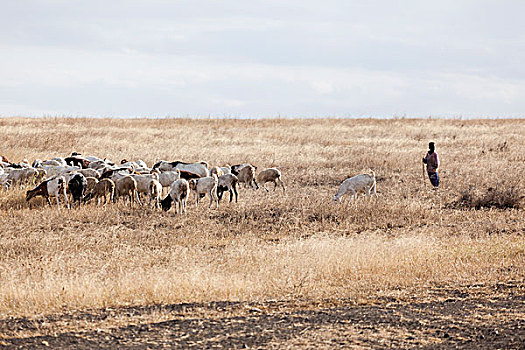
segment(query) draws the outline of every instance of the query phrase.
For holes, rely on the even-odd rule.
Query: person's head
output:
[[[435,144],[434,142],[430,142],[429,145],[429,150],[431,153],[435,151]]]

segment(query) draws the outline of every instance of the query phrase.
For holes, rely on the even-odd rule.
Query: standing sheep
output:
[[[357,206],[357,192],[365,192],[370,198],[370,193],[373,189],[373,194],[377,199],[376,186],[376,180],[375,173],[371,169],[370,174],[360,174],[350,178],[348,178],[342,182],[338,191],[333,198],[334,201],[340,202],[342,197],[347,193],[352,193],[355,205]]]
[[[214,201],[216,204],[216,208],[218,208],[217,187],[218,179],[215,175],[211,177],[205,177],[197,179],[193,179],[189,180],[189,188],[194,191],[195,199],[195,203],[197,207],[201,194],[206,195],[204,194],[208,193],[210,197],[210,203],[209,208]]]
[[[106,178],[101,180],[95,184],[93,190],[90,195],[97,200],[97,206],[99,203],[100,197],[104,197],[104,206],[107,202],[107,197],[109,194],[109,200],[112,201],[114,200],[115,190],[116,186],[114,181]]]
[[[255,179],[255,167],[251,165],[248,164],[240,169],[237,175],[237,176],[239,183],[244,183],[246,188],[248,186],[252,188],[258,189],[259,187]],[[233,166],[232,169],[232,173],[234,173],[233,170]]]
[[[135,199],[139,205],[143,205],[142,204],[138,196],[137,188],[137,184],[136,180],[132,177],[128,175],[121,178],[114,182],[116,186],[114,200],[115,201],[121,196],[128,196],[130,201],[130,207]]]
[[[231,174],[226,174],[218,177],[218,185],[217,189],[218,201],[220,202],[225,191],[229,191],[230,197],[230,203],[233,199],[233,194],[235,194],[235,202],[237,203],[238,198],[238,194],[237,189],[238,179],[235,175]]]
[[[269,168],[260,172],[257,176],[257,180],[262,186],[266,191],[270,191],[266,188],[265,183],[269,182],[273,182],[274,184],[274,192],[276,188],[279,183],[282,187],[283,191],[284,194],[285,190],[285,187],[283,182],[281,178],[281,171],[275,168]]]
[[[166,197],[161,201],[163,211],[167,211],[171,208],[171,204],[174,200],[175,203],[174,208],[175,215],[177,212],[177,205],[178,207],[178,212],[181,216],[186,210],[186,205],[190,190],[189,185],[187,180],[181,179],[177,179],[171,186],[170,191]]]

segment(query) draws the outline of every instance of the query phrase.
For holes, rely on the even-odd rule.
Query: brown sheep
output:
[[[135,199],[139,205],[143,205],[142,204],[138,196],[137,187],[137,182],[133,177],[128,175],[123,177],[115,182],[116,188],[115,186],[115,191],[114,202],[121,196],[128,196],[130,200],[130,207]]]
[[[114,200],[115,190],[116,185],[115,184],[111,179],[102,179],[102,180],[96,183],[93,190],[92,195],[97,201],[97,206],[99,203],[100,196],[104,198],[104,204],[108,203],[107,202],[107,197],[105,196],[109,195],[110,202]]]
[[[281,179],[281,173],[278,169],[274,168],[267,168],[259,173],[257,176],[258,181],[266,191],[270,191],[266,188],[265,183],[269,182],[273,182],[274,184],[274,192],[276,188],[279,183],[282,187],[284,193],[285,192],[285,188],[284,184]]]
[[[259,187],[255,179],[255,167],[254,167],[250,165],[246,165],[241,169],[240,170],[237,176],[239,183],[244,183],[246,188],[248,186],[252,188],[258,189]]]

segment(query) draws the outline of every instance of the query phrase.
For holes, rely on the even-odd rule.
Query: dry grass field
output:
[[[525,120],[328,120],[183,120],[177,119],[145,120],[45,118],[41,119],[0,118],[0,154],[15,162],[69,155],[74,151],[117,161],[142,159],[151,166],[157,160],[207,161],[211,166],[249,162],[259,168],[279,167],[287,192],[240,189],[238,204],[223,200],[217,210],[208,208],[206,199],[196,209],[191,196],[187,214],[181,217],[148,207],[130,207],[121,203],[58,211],[39,198],[25,202],[25,191],[32,186],[0,192],[0,345],[31,348],[46,345],[77,348],[141,346],[206,347],[287,347],[291,348],[353,346],[366,348],[471,346],[476,343],[489,348],[520,348],[525,340],[525,218],[523,212],[525,161]],[[378,199],[359,198],[356,209],[346,197],[340,205],[330,200],[344,179],[372,168],[377,176]],[[422,162],[429,141],[435,141],[440,159],[441,188],[433,192],[427,178],[423,179]],[[494,203],[512,208],[482,205],[489,196]]]

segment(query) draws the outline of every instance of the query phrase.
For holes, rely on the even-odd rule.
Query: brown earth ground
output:
[[[113,308],[68,312],[35,319],[16,318],[0,320],[0,330],[5,336],[0,345],[6,348],[32,349],[37,348],[85,349],[100,348],[110,349],[121,348],[145,349],[168,348],[343,348],[404,349],[416,348],[429,349],[452,348],[473,349],[525,349],[525,292],[523,280],[487,286],[481,285],[466,286],[462,289],[430,288],[425,295],[418,295],[406,300],[387,298],[377,300],[372,304],[359,304],[345,300],[327,300],[314,302],[305,300],[286,301],[194,303]]]
[[[71,210],[47,206],[41,198],[26,202],[25,193],[33,184],[0,191],[0,348],[59,348],[63,349],[122,348],[361,348],[370,349],[403,348],[525,349],[525,218],[523,214],[525,126],[524,120],[186,120],[135,120],[44,118],[38,119],[0,118],[0,154],[14,162],[68,155],[73,151],[114,160],[143,158],[150,166],[157,160],[206,160],[211,165],[251,162],[262,168],[279,167],[287,187],[286,192],[240,189],[238,203],[221,202],[219,209],[208,209],[207,197],[197,208],[190,199],[187,214],[181,217],[155,209],[119,203],[97,206],[93,203]],[[379,198],[369,201],[361,197],[356,208],[345,199],[340,206],[330,201],[342,180],[371,168],[377,173]],[[435,140],[442,162],[440,191],[432,191],[422,171],[421,162],[429,140]]]

